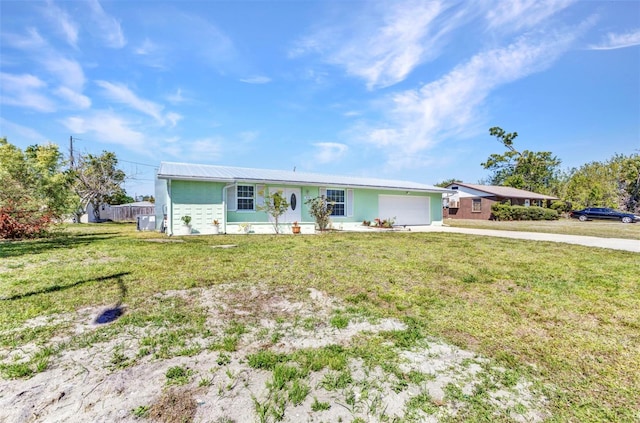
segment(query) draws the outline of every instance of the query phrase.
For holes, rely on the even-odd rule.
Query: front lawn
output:
[[[218,363],[228,364],[256,321],[242,320],[273,293],[304,298],[309,288],[347,304],[328,318],[325,326],[337,332],[356,319],[396,319],[407,325],[405,331],[388,331],[315,352],[245,357],[248,363],[273,372],[268,402],[254,401],[255,414],[263,411],[276,422],[278,406],[302,404],[309,390],[315,354],[323,353],[325,370],[336,366],[335,375],[317,386],[340,386],[345,357],[382,367],[398,358],[387,349],[389,343],[414,349],[423,340],[443,341],[488,358],[506,387],[515,385],[507,379],[522,377],[532,382],[532,390],[544,396],[548,421],[637,421],[640,417],[640,262],[638,254],[579,246],[444,233],[330,233],[313,236],[228,235],[167,238],[160,234],[136,232],[131,225],[102,224],[73,226],[51,239],[0,243],[0,375],[13,383],[48,372],[65,352],[97,345],[126,333],[138,342],[133,353],[115,347],[108,364],[110,371],[133,368],[144,360],[166,360],[183,356],[186,368],[171,371],[189,380],[188,364],[206,351],[219,351]],[[446,389],[444,401],[467,403],[458,413],[446,414],[445,421],[511,420],[511,415],[498,409],[477,389],[470,393],[453,386]],[[188,293],[200,288],[212,288],[220,300],[230,286],[241,286],[247,292],[227,291],[244,315],[221,306],[215,312],[233,317],[218,338],[211,334],[210,313]],[[56,316],[81,313],[89,307],[124,306],[121,318],[94,331],[81,330]],[[388,365],[400,392],[404,383],[418,386],[431,375],[399,371],[397,366]],[[277,330],[293,313],[275,318],[276,326],[263,333],[266,345],[276,345],[286,334]],[[416,413],[435,413],[444,404],[417,396],[406,404],[418,404]],[[301,329],[319,329],[324,324],[308,316],[295,322]],[[265,287],[252,305],[245,300],[252,287]],[[310,413],[330,407],[316,397]],[[214,380],[201,376],[198,389],[206,389]],[[140,404],[135,416],[154,409],[148,404]],[[189,339],[212,339],[206,346],[190,343]],[[290,400],[279,398],[281,389],[289,389]],[[610,224],[634,230],[640,225]],[[411,421],[412,409],[405,413],[405,421]]]
[[[640,224],[636,223],[627,224],[617,221],[609,221],[597,220],[582,222],[576,219],[563,218],[553,221],[498,221],[463,219],[445,219],[444,223],[449,226],[465,228],[486,229],[532,232],[552,233],[572,235],[594,236],[599,237],[612,238],[635,239],[640,241]]]

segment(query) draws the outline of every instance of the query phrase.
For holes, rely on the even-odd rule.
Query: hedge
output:
[[[527,207],[521,206],[513,206],[508,204],[498,203],[492,204],[492,218],[496,220],[503,221],[532,220],[557,220],[560,216],[557,210],[534,206]]]

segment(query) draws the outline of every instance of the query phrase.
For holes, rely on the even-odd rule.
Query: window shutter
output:
[[[256,188],[256,209],[259,207],[263,207],[265,203],[265,199],[266,189],[265,185],[257,185]]]
[[[327,190],[326,188],[320,188],[319,191],[320,197],[325,198],[326,200]]]
[[[227,210],[230,211],[236,211],[237,209],[237,196],[236,187],[235,185],[227,188]]]
[[[353,198],[354,192],[353,194],[353,189],[349,189],[347,190],[346,203],[346,211],[347,217],[352,217],[354,213],[353,202]]]

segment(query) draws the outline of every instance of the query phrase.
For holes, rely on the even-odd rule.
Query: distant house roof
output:
[[[518,198],[542,200],[556,200],[559,198],[511,187],[487,185],[472,184],[456,182],[448,185],[447,188],[455,186],[467,187],[468,188],[504,198]]]
[[[428,192],[447,193],[452,191],[426,184],[408,181],[390,180],[373,178],[355,177],[291,171],[234,167],[211,165],[165,162],[161,162],[157,175],[158,179],[216,181],[231,183],[278,183],[286,185],[299,184],[318,186],[341,187],[352,187],[405,190]]]

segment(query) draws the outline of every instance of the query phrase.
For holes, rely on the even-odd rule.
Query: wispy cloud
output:
[[[178,88],[175,93],[167,95],[166,100],[173,104],[178,104],[183,103],[188,100],[185,98],[183,94],[182,89]]]
[[[126,120],[112,111],[108,110],[99,110],[83,116],[73,116],[65,119],[61,122],[74,134],[88,134],[96,141],[121,145],[131,150],[139,152],[148,152],[149,145],[143,133],[131,128],[131,124]]]
[[[387,124],[368,127],[361,125],[352,132],[364,135],[359,136],[360,141],[389,151],[389,164],[393,163],[407,165],[406,159],[399,160],[401,156],[413,158],[431,148],[438,143],[452,136],[463,136],[476,130],[478,123],[483,117],[481,106],[493,90],[503,85],[548,68],[560,55],[568,50],[581,31],[577,30],[551,34],[536,34],[541,38],[535,38],[532,33],[527,37],[522,37],[506,47],[488,50],[478,53],[465,63],[456,67],[441,79],[424,85],[418,89],[401,92],[389,97],[389,101],[383,105]]]
[[[348,74],[355,76],[364,80],[368,89],[387,87],[404,80],[418,65],[437,56],[441,48],[443,38],[462,21],[463,14],[451,15],[448,20],[441,18],[449,10],[445,2],[435,1],[398,2],[378,4],[373,10],[358,11],[366,15],[366,19],[357,19],[344,26],[329,26],[299,40],[290,52],[290,58],[313,52],[320,54],[324,61],[344,68]]]
[[[74,108],[79,109],[86,109],[91,107],[91,100],[86,96],[67,87],[60,87],[53,92],[60,98],[65,101],[65,104],[70,105]]]
[[[148,38],[145,38],[138,46],[133,49],[133,51],[139,58],[142,64],[153,68],[166,70],[168,67],[168,52],[166,47],[152,41]]]
[[[566,8],[578,0],[520,0],[502,1],[497,3],[493,0],[489,0],[485,6],[487,7],[486,17],[489,29],[499,29],[505,32],[514,32],[528,28],[532,28],[541,23],[560,11]]]
[[[45,16],[55,25],[57,30],[60,31],[70,45],[76,48],[77,46],[79,35],[79,28],[76,22],[72,19],[68,13],[59,7],[50,0],[48,0],[46,4]]]
[[[348,150],[348,146],[344,144],[329,142],[319,142],[313,144],[314,150],[313,156],[316,162],[317,163],[324,164],[334,162],[339,160],[344,157]]]
[[[152,42],[149,38],[145,38],[142,43],[138,47],[134,48],[134,53],[140,55],[149,55],[157,52],[159,49],[158,45]]]
[[[30,59],[37,65],[32,67],[38,75],[30,75],[32,78],[21,78],[22,83],[9,89],[14,92],[21,92],[26,107],[41,111],[54,111],[57,107],[87,109],[91,104],[90,99],[82,93],[86,80],[83,68],[79,62],[63,56],[44,39],[36,29],[28,28],[25,35],[13,34],[5,34],[3,38],[8,45],[29,54]],[[49,94],[54,94],[65,101],[58,105]],[[48,92],[43,84],[45,80],[49,82],[46,85],[52,89]],[[41,84],[35,84],[33,78],[39,79]],[[40,106],[35,102],[43,102]],[[36,88],[41,91],[36,93]]]
[[[605,40],[598,44],[589,46],[590,49],[595,50],[608,50],[617,49],[635,46],[640,45],[640,29],[636,29],[630,32],[622,33],[608,33]]]
[[[57,109],[55,103],[42,92],[46,89],[46,83],[36,76],[29,74],[22,74],[18,75],[0,72],[0,86],[2,86],[2,95],[0,98],[1,103],[3,104],[21,107],[34,110],[40,112],[53,112]]]
[[[51,52],[50,55],[42,56],[39,60],[42,65],[53,75],[60,81],[61,85],[77,91],[81,91],[86,81],[83,69],[77,61],[65,58]]]
[[[31,140],[38,143],[42,143],[44,141],[48,139],[37,131],[32,128],[17,124],[2,117],[0,117],[0,132],[4,137],[7,133],[4,131],[10,131],[20,136],[21,138]]]
[[[125,105],[135,110],[151,117],[156,120],[159,124],[164,125],[168,122],[173,127],[182,118],[179,114],[171,112],[165,114],[162,112],[165,107],[152,101],[143,99],[139,97],[124,84],[112,83],[107,81],[97,80],[96,84],[103,88],[105,93],[108,98],[114,101]]]
[[[245,83],[252,84],[265,84],[271,82],[271,78],[264,76],[254,76],[246,78],[241,78],[240,81]]]
[[[3,33],[2,38],[5,46],[20,50],[24,50],[28,51],[47,47],[47,44],[36,28],[30,27],[26,29],[26,35],[11,33]]]
[[[87,4],[88,4],[91,10],[91,20],[95,25],[96,32],[105,42],[108,47],[117,48],[121,48],[125,46],[127,42],[122,29],[120,22],[110,15],[106,13],[98,0],[88,0]]]

